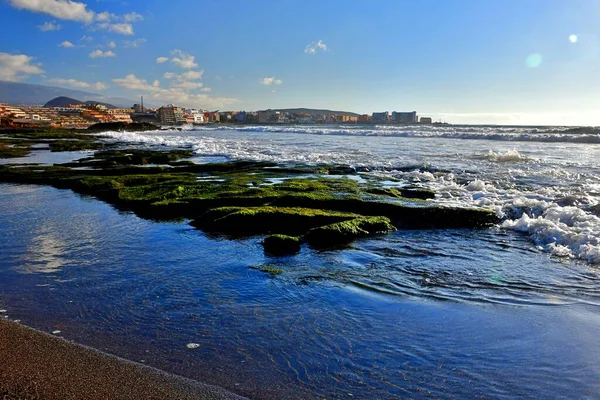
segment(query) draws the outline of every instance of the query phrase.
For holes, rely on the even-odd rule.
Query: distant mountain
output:
[[[79,105],[84,103],[80,101],[69,97],[61,96],[53,99],[47,102],[44,106],[45,107],[67,107],[70,105]]]
[[[344,111],[339,111],[319,109],[299,108],[292,108],[288,109],[274,109],[274,111],[289,113],[301,114],[316,115],[331,114],[351,116],[359,116],[360,114]]]
[[[135,103],[140,102],[123,98],[103,96],[101,94],[57,87],[2,81],[0,81],[0,103],[7,103],[15,105],[31,106],[42,105],[58,97],[66,97],[74,99],[78,99],[82,102],[98,102],[112,104],[118,107],[130,107]]]
[[[68,107],[69,105],[90,104],[101,104],[105,106],[110,109],[118,108],[111,104],[94,101],[89,101],[83,102],[69,97],[61,96],[51,100],[44,105],[44,107]]]

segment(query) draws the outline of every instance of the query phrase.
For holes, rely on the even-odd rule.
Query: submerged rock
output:
[[[316,248],[326,248],[346,244],[356,239],[378,234],[383,234],[396,231],[389,218],[383,217],[361,217],[346,221],[310,229],[304,237],[310,246]]]
[[[301,238],[294,236],[290,236],[279,234],[274,234],[276,235],[271,235],[265,238],[262,244],[266,253],[277,255],[284,255],[295,254],[300,251],[301,243]]]

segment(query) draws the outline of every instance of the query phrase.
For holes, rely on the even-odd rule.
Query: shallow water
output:
[[[270,258],[264,255],[258,238],[236,241],[212,238],[184,223],[153,223],[116,210],[98,200],[47,187],[0,184],[0,307],[8,310],[7,316],[49,332],[60,330],[62,336],[137,361],[190,377],[213,383],[254,398],[414,398],[594,398],[600,391],[600,350],[596,344],[600,323],[598,316],[598,272],[587,263],[556,260],[533,247],[525,235],[503,230],[409,231],[362,241],[345,250],[322,252],[305,249],[296,257]],[[285,273],[274,276],[250,268],[272,262]],[[191,350],[185,345],[196,342],[201,347]]]
[[[393,186],[399,178],[437,191],[436,203],[491,207],[503,218],[501,225],[485,230],[440,230],[406,231],[358,241],[345,250],[318,252],[304,247],[296,257],[265,257],[258,237],[232,241],[204,234],[185,223],[154,223],[117,210],[99,200],[48,187],[0,184],[0,305],[8,317],[49,332],[60,330],[62,336],[140,362],[227,388],[241,394],[260,399],[348,398],[525,398],[548,399],[597,398],[600,394],[600,351],[596,337],[600,327],[600,255],[600,145],[596,145],[598,134],[575,134],[563,128],[401,127],[209,127],[181,132],[107,133],[107,140],[129,141],[151,147],[186,147],[194,149],[196,163],[244,159],[299,163],[340,163],[361,167],[356,179],[378,176]],[[285,272],[272,276],[257,269],[270,263]]]

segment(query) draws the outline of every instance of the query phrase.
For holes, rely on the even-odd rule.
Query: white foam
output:
[[[498,162],[516,162],[529,161],[530,159],[521,155],[516,149],[512,149],[503,153],[501,152],[495,152],[490,150],[486,156],[487,160]]]

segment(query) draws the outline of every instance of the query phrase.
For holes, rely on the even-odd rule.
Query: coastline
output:
[[[154,368],[123,359],[34,329],[6,319],[0,319],[0,356],[3,360],[0,364],[0,394],[3,399],[41,399],[45,400],[62,399],[178,399],[235,400],[244,398],[218,387],[205,384],[164,372]]]

